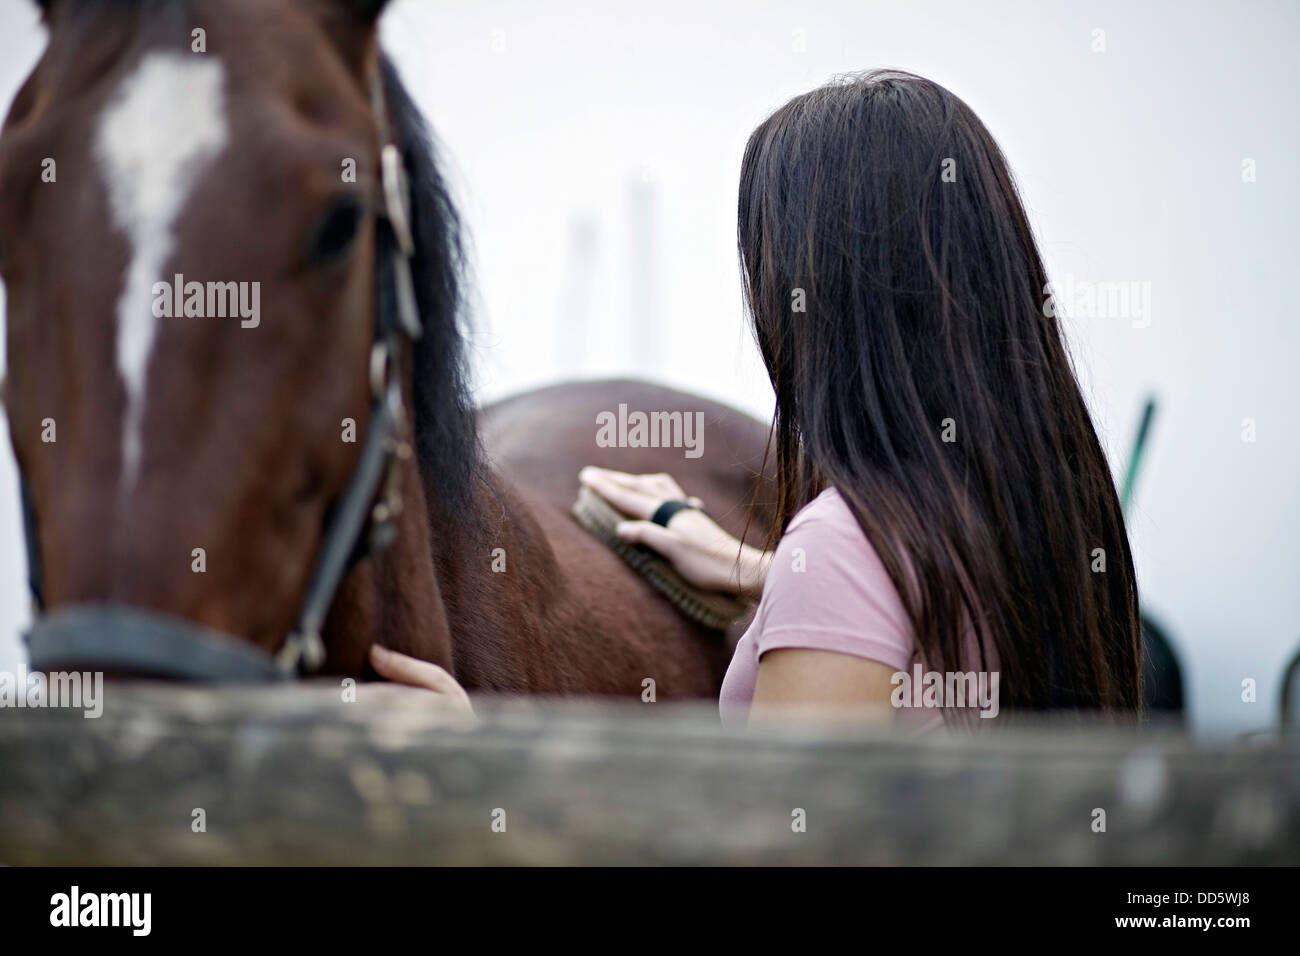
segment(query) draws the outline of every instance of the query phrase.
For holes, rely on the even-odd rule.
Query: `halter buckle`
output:
[[[315,629],[307,632],[295,632],[289,637],[276,657],[278,665],[287,673],[296,673],[300,668],[309,673],[319,670],[326,658],[326,651],[322,637]]]

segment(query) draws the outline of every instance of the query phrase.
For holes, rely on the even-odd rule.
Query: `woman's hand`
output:
[[[474,716],[468,694],[446,670],[434,664],[373,644],[370,649],[369,659],[377,673],[389,681],[431,691],[438,695],[436,699],[438,704],[450,710]]]
[[[624,540],[649,547],[665,557],[683,578],[700,588],[736,594],[754,600],[760,596],[771,554],[741,542],[727,533],[701,510],[683,509],[671,517],[666,528],[648,520],[663,502],[676,499],[689,501],[698,508],[703,505],[698,498],[688,497],[672,477],[665,474],[635,475],[588,466],[579,473],[579,480],[619,510],[637,519],[620,523],[615,531]]]

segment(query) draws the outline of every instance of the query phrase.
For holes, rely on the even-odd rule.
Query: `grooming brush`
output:
[[[670,563],[651,549],[620,539],[615,530],[620,522],[630,520],[589,488],[582,487],[571,512],[580,524],[617,554],[631,567],[642,576],[684,616],[713,630],[724,631],[749,610],[749,605],[729,595],[701,589],[689,583],[674,570]]]

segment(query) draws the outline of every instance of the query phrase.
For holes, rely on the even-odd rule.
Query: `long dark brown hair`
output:
[[[963,101],[932,81],[899,71],[874,71],[842,79],[791,100],[761,124],[748,141],[741,173],[738,234],[747,302],[777,398],[773,426],[779,497],[775,535],[826,484],[837,487],[898,588],[927,668],[946,672],[986,667],[987,648],[997,649],[1003,704],[1018,708],[1136,710],[1140,705],[1140,635],[1134,567],[1113,479],[1070,364],[1054,311],[1043,307],[1048,279],[1007,164],[991,134]],[[964,659],[966,622],[975,627],[981,661]]]

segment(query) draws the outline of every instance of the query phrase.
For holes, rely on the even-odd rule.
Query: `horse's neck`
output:
[[[451,662],[451,630],[430,556],[430,523],[422,479],[413,462],[404,469],[402,509],[396,520],[397,532],[391,546],[356,567],[342,581],[330,613],[325,636],[330,673],[365,674],[369,648],[372,642],[449,667]]]
[[[521,676],[514,671],[536,664],[500,652],[507,643],[517,647],[526,646],[555,600],[562,573],[542,527],[517,489],[500,475],[488,471],[472,495],[471,514],[461,519],[432,519],[430,541],[437,590],[450,631],[450,653],[455,675],[468,686],[486,688],[517,685]]]
[[[500,652],[507,643],[520,647],[535,632],[560,580],[560,571],[545,534],[525,502],[509,482],[490,472],[476,486],[467,515],[444,516],[428,504],[425,483],[412,461],[404,477],[403,504],[393,545],[345,576],[330,615],[326,636],[330,673],[365,674],[368,649],[372,642],[437,663],[455,674],[466,686],[486,688],[520,685],[520,670],[536,663]]]

